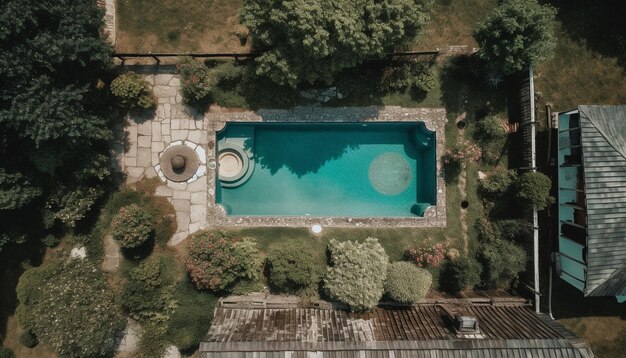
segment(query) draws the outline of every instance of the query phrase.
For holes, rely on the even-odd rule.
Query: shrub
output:
[[[494,116],[489,116],[477,122],[476,127],[476,136],[479,140],[488,142],[489,141],[496,140],[504,138],[507,134],[506,130],[503,128],[502,121],[498,117]]]
[[[147,211],[135,204],[120,208],[118,213],[113,219],[111,224],[112,234],[113,238],[119,241],[123,248],[135,248],[140,246],[148,240],[154,231],[154,218]]]
[[[210,91],[215,82],[211,76],[208,68],[203,64],[189,57],[185,57],[180,60],[176,67],[181,79],[181,87],[180,91],[183,98],[186,102],[192,105],[201,107],[207,105],[210,100]]]
[[[431,64],[421,61],[412,61],[387,68],[383,73],[380,86],[380,90],[384,91],[395,90],[408,90],[425,93],[429,92],[435,85],[437,80]]]
[[[486,178],[480,181],[479,186],[480,191],[486,196],[496,198],[502,196],[511,186],[515,182],[517,178],[517,173],[513,170],[508,170],[501,166],[497,166],[493,171],[488,174]]]
[[[128,109],[137,109],[141,108],[146,109],[156,107],[156,100],[149,83],[144,80],[141,76],[133,72],[128,72],[123,74],[122,74],[112,81],[111,86],[111,92],[117,99],[121,107]]]
[[[22,333],[19,338],[20,343],[24,346],[28,348],[32,348],[38,345],[39,342],[36,336],[30,329],[25,329]]]
[[[491,287],[505,288],[509,286],[513,279],[517,278],[519,272],[524,271],[526,267],[526,255],[524,250],[520,247],[511,242],[504,240],[496,240],[490,242],[482,243],[479,255],[479,260],[483,265],[483,285]]]
[[[191,283],[186,280],[177,285],[174,296],[177,306],[170,316],[167,332],[168,339],[184,353],[191,353],[196,349],[204,338],[209,329],[213,316],[213,311],[217,304],[218,298],[206,292],[196,290]]]
[[[514,219],[507,219],[505,220],[499,220],[493,223],[498,229],[500,234],[500,238],[505,240],[516,241],[522,241],[526,239],[531,232],[532,228],[530,224],[524,220]]]
[[[462,257],[456,260],[449,260],[444,263],[440,272],[439,281],[439,288],[450,293],[456,293],[468,288],[472,288],[480,282],[482,269],[480,264],[476,260],[466,257]]]
[[[373,238],[369,238],[363,243],[351,241],[341,242],[331,240],[328,248],[330,253],[332,267],[328,267],[325,282],[325,289],[330,297],[347,305],[351,311],[366,311],[375,307],[382,296],[384,288],[384,283],[388,262],[388,257],[378,240]]]
[[[430,268],[429,267],[435,268],[439,267],[441,261],[445,258],[448,245],[445,245],[441,243],[438,243],[434,245],[428,244],[423,246],[410,248],[406,251],[404,256],[406,260],[410,261],[420,267]]]
[[[481,149],[477,146],[467,141],[462,140],[457,143],[456,146],[448,150],[444,153],[443,158],[444,165],[462,165],[468,162],[474,162],[479,160],[481,156]]]
[[[432,282],[432,277],[430,273],[424,269],[421,269],[408,262],[397,262],[388,266],[387,277],[385,283],[385,291],[393,301],[404,303],[414,303],[418,302],[424,298],[430,289]]]
[[[15,358],[14,352],[10,349],[6,347],[2,346],[0,346],[0,358]]]
[[[103,273],[89,261],[75,259],[59,263],[53,263],[46,266],[30,269],[21,276],[17,288],[17,296],[20,303],[17,314],[20,325],[25,329],[31,329],[41,342],[52,348],[62,357],[93,357],[106,355],[112,353],[114,346],[112,336],[124,329],[126,322],[114,302],[113,294],[108,287]]]
[[[159,257],[154,257],[148,259],[144,261],[136,267],[132,269],[129,274],[129,278],[134,281],[142,282],[152,287],[158,287],[162,285],[161,272],[161,262]]]
[[[531,206],[535,206],[539,210],[544,209],[553,203],[555,199],[550,196],[551,182],[550,178],[544,174],[539,172],[527,172],[518,177],[516,184],[516,195],[519,200]]]
[[[217,291],[228,290],[240,279],[256,279],[258,270],[260,266],[260,259],[255,241],[251,237],[242,239],[230,237],[220,232],[202,231],[194,234],[191,238],[186,266],[192,280],[197,288]]]
[[[269,272],[269,276],[268,281],[270,286],[274,291],[282,293],[299,293],[306,289],[313,288],[317,285],[320,280],[322,269],[315,262],[311,254],[294,245],[291,246],[281,247],[270,252],[267,259],[267,268]]]
[[[48,235],[47,235],[42,239],[41,240],[44,245],[50,248],[56,247],[60,242],[61,240],[55,236],[51,234],[50,234]]]
[[[480,47],[478,55],[483,59],[489,62],[494,69],[505,74],[511,74],[528,68],[542,61],[551,57],[556,42],[553,33],[552,24],[556,12],[554,8],[548,5],[541,5],[535,0],[505,0],[482,22],[478,24],[473,34]]]

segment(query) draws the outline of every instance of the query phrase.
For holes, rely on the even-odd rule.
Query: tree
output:
[[[552,204],[555,200],[550,194],[552,183],[549,177],[542,173],[538,172],[526,172],[520,176],[516,183],[516,196],[523,203],[531,206],[535,206],[537,210],[542,210]]]
[[[388,257],[384,249],[375,238],[368,238],[364,243],[350,241],[339,242],[334,239],[330,241],[328,248],[330,252],[332,266],[328,268],[325,280],[325,288],[330,297],[347,305],[351,311],[367,311],[376,306],[383,294],[388,262]]]
[[[99,188],[108,177],[109,171],[108,147],[107,142],[111,136],[108,120],[102,114],[107,108],[106,96],[98,90],[99,77],[110,67],[112,49],[101,36],[103,11],[92,0],[5,0],[0,3],[0,128],[0,214],[0,220],[8,224],[3,228],[17,232],[38,234],[44,221],[44,212],[57,213],[73,204],[72,200],[60,200],[78,189],[85,193],[94,193],[87,188]],[[12,219],[16,217],[28,217],[28,225]],[[90,207],[80,207],[84,215]]]
[[[541,5],[535,0],[505,0],[483,21],[476,26],[473,34],[480,47],[478,56],[488,62],[493,70],[506,74],[512,74],[526,69],[550,57],[556,45],[552,25],[556,12],[554,8],[548,5]]]
[[[380,56],[401,42],[415,35],[427,21],[431,0],[359,0],[355,1],[339,0],[246,0],[240,15],[242,21],[250,30],[255,47],[264,53],[256,58],[257,74],[268,77],[278,84],[294,87],[301,82],[312,83],[319,80],[330,83],[338,72],[345,68],[353,67],[363,62],[369,56]]]
[[[17,296],[20,303],[17,312],[19,322],[22,328],[31,330],[39,340],[55,350],[62,357],[96,357],[105,356],[113,351],[115,334],[124,329],[125,321],[114,301],[113,295],[107,286],[104,275],[101,271],[86,260],[75,259],[59,263],[54,263],[26,271],[20,278],[17,288]]]

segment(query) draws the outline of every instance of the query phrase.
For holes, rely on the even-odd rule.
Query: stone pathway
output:
[[[102,270],[105,272],[116,272],[120,265],[121,259],[121,253],[119,244],[113,239],[111,235],[107,235],[104,239],[104,259],[102,265]]]
[[[122,169],[126,176],[126,183],[132,183],[144,178],[158,177],[155,167],[159,165],[159,156],[172,142],[181,141],[188,141],[197,144],[205,150],[208,143],[207,132],[204,127],[204,116],[182,103],[182,98],[179,92],[180,82],[179,77],[172,74],[160,73],[146,75],[145,79],[153,86],[153,91],[159,102],[155,112],[142,118],[129,118],[125,129],[126,151],[123,155]],[[156,195],[166,197],[173,205],[176,211],[178,229],[169,244],[174,246],[183,240],[190,234],[206,226],[207,189],[207,177],[204,175],[190,183],[183,182],[179,183],[167,181],[156,189]]]
[[[140,336],[142,331],[142,327],[135,320],[128,319],[126,328],[119,337],[116,352],[116,358],[132,357],[137,348]]]

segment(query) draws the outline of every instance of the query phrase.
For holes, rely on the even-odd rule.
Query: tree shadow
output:
[[[126,259],[136,261],[140,261],[148,257],[154,251],[155,243],[155,233],[153,232],[147,240],[141,245],[137,247],[133,248],[122,248],[122,254]]]
[[[584,41],[589,48],[596,52],[609,57],[616,57],[621,67],[626,71],[626,23],[622,17],[626,12],[626,2],[619,0],[590,1],[585,0],[550,0],[549,2],[558,9],[557,19],[562,23],[567,33],[576,39]],[[593,19],[599,19],[595,21],[590,18],[590,14],[593,14]]]

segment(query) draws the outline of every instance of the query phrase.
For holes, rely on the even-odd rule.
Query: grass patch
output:
[[[626,77],[623,69],[618,63],[617,58],[604,57],[590,50],[584,42],[575,40],[564,30],[560,24],[556,24],[558,43],[553,59],[537,67],[535,73],[536,79],[535,83],[536,91],[541,93],[540,107],[550,102],[554,111],[564,111],[572,109],[582,104],[621,104],[626,103]]]
[[[117,2],[117,13],[118,29],[116,50],[120,52],[214,52],[249,52],[249,45],[243,45],[236,33],[240,25],[238,19],[239,10],[242,5],[242,0],[122,0]]]
[[[475,23],[483,19],[490,10],[497,5],[497,0],[436,0],[433,9],[430,22],[422,33],[416,37],[410,47],[415,50],[432,50],[438,48],[446,50],[448,45],[466,45],[470,48],[478,46],[471,34],[473,28]]]

